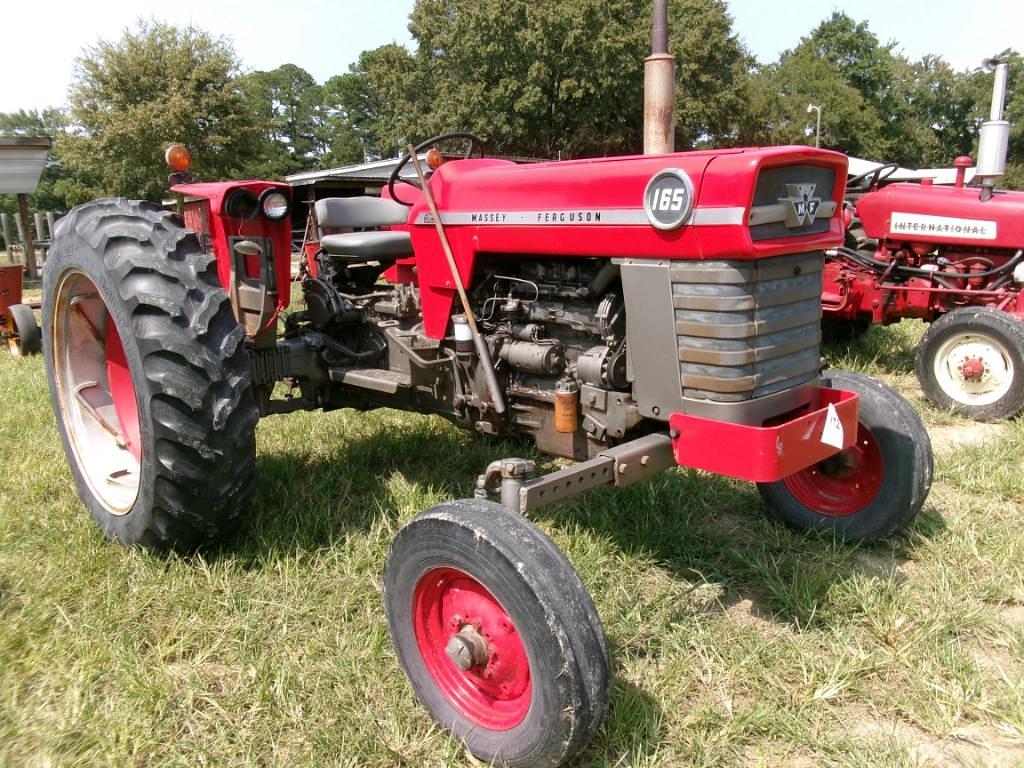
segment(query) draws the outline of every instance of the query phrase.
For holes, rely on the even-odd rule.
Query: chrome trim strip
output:
[[[488,226],[627,226],[636,225],[651,226],[643,208],[624,209],[582,209],[515,211],[452,211],[440,213],[443,225],[461,226],[465,225]],[[684,226],[702,226],[743,225],[746,209],[742,207],[706,207],[695,209]],[[422,212],[415,220],[415,225],[433,225],[432,216],[427,212]]]

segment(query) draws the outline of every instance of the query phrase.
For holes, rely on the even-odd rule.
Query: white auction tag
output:
[[[821,437],[821,442],[839,449],[843,447],[844,437],[844,431],[842,423],[833,404],[828,405],[823,431]]]

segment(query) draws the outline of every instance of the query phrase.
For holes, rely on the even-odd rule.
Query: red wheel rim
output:
[[[141,465],[141,444],[139,414],[134,386],[128,366],[126,357],[120,337],[112,317],[108,314],[106,323],[105,350],[105,362],[109,392],[125,443],[133,456]]]
[[[804,506],[822,515],[837,517],[853,515],[865,508],[877,495],[883,482],[884,464],[881,451],[871,432],[862,424],[858,424],[857,441],[853,446],[826,460],[787,477],[782,481],[794,498]]]
[[[532,692],[529,659],[519,633],[507,612],[485,587],[466,573],[450,568],[438,568],[424,574],[416,586],[413,597],[413,624],[416,640],[426,668],[440,691],[457,710],[474,723],[491,730],[508,730],[519,724],[525,717],[530,707]],[[450,657],[446,649],[454,636],[463,630],[476,633],[486,641],[486,661],[463,671]]]

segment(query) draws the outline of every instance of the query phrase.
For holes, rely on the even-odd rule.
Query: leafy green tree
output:
[[[677,61],[676,90],[676,144],[680,150],[700,144],[721,145],[735,143],[737,127],[747,107],[749,71],[754,66],[754,60],[741,44],[732,29],[732,22],[725,3],[718,0],[670,0],[670,49]],[[638,15],[644,49],[649,45],[650,2],[642,2]]]
[[[327,153],[324,163],[337,164],[389,157],[400,153],[408,142],[428,135],[419,126],[422,121],[420,116],[431,108],[423,95],[414,57],[403,47],[393,43],[363,53],[347,73],[330,78],[322,88],[325,113],[324,128]]]
[[[638,151],[642,143],[642,61],[650,47],[650,3],[645,0],[498,0],[489,4],[463,0],[418,0],[411,15],[410,30],[418,45],[415,59],[419,91],[417,136],[459,128],[471,130],[487,138],[491,147],[502,152],[539,156],[594,155]],[[745,64],[744,51],[731,32],[731,23],[722,0],[671,0],[673,51],[678,57],[678,110],[677,143],[683,148],[700,140],[713,140],[726,131],[730,121],[725,117],[738,98],[737,80]]]
[[[810,121],[807,108],[810,103],[821,106],[822,124],[821,144],[854,155],[884,159],[898,159],[891,156],[900,144],[897,138],[901,127],[899,99],[892,87],[898,59],[891,53],[894,43],[882,45],[864,22],[856,22],[844,13],[834,12],[793,48],[783,53],[777,63],[761,67],[754,78],[759,82],[751,88],[761,96],[746,125],[744,138],[759,143],[807,143]]]
[[[278,178],[291,173],[317,167],[326,150],[323,144],[323,89],[306,70],[293,64],[285,64],[273,70],[253,72],[244,78],[243,87],[251,100],[253,111],[262,127],[263,139],[260,149],[260,157],[253,169],[256,176]]]
[[[941,57],[927,55],[918,62],[897,61],[894,87],[903,103],[900,118],[902,125],[902,157],[907,164],[923,167],[948,167],[957,156],[970,154],[976,132],[976,122],[972,117],[974,98],[969,90],[966,73],[954,71]]]
[[[74,190],[74,203],[97,194],[118,194],[156,200],[165,195],[167,170],[163,163],[163,151],[170,143],[183,142],[193,151],[195,176],[210,179],[235,176],[256,158],[261,135],[252,109],[248,106],[239,76],[239,62],[229,42],[192,27],[180,28],[157,22],[140,22],[134,31],[126,30],[119,42],[102,42],[79,57],[70,94],[72,128],[61,156],[71,170],[93,183]]]

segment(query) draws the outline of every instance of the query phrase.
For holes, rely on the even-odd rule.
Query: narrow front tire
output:
[[[389,552],[385,569],[385,604],[391,637],[401,665],[421,701],[440,725],[454,733],[479,760],[515,768],[557,768],[573,758],[591,741],[607,709],[611,675],[604,632],[591,599],[568,560],[542,532],[528,520],[495,503],[479,500],[448,501],[420,514],[399,531]]]

